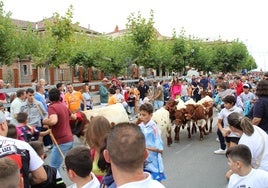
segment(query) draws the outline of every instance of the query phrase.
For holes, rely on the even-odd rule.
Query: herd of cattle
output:
[[[180,130],[186,128],[188,132],[188,138],[191,138],[191,135],[197,132],[198,127],[200,135],[200,140],[203,140],[203,135],[206,135],[212,132],[213,114],[213,107],[214,101],[210,96],[206,96],[197,102],[191,99],[185,102],[180,99],[176,100],[170,100],[166,102],[165,106],[154,112],[152,118],[157,124],[161,130],[161,134],[166,134],[167,142],[168,147],[173,143],[172,134],[172,130],[176,131],[175,132],[175,142],[179,142],[180,138]],[[128,116],[125,109],[121,103],[116,104],[101,108],[96,108],[92,110],[88,110],[83,112],[77,116],[77,120],[71,124],[73,133],[79,137],[84,135],[85,125],[89,123],[90,119],[95,116],[103,116],[107,118],[112,125],[122,122],[128,122],[129,120]],[[139,120],[138,118],[137,123],[138,125]]]

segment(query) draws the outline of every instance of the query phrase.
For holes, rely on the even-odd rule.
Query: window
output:
[[[24,76],[28,75],[28,72],[27,65],[23,65],[23,74]]]

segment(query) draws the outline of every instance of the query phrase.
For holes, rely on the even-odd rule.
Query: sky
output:
[[[268,72],[268,27],[266,26],[268,15],[267,6],[268,8],[268,1],[264,0],[2,0],[4,4],[4,9],[7,13],[9,10],[12,14],[11,18],[35,22],[40,21],[45,18],[49,18],[56,12],[64,16],[70,6],[73,5],[73,21],[78,23],[82,26],[101,33],[108,33],[114,31],[115,26],[118,25],[120,29],[126,29],[127,18],[133,13],[136,15],[140,12],[142,16],[147,19],[150,17],[150,10],[154,10],[154,26],[163,36],[172,36],[174,29],[178,35],[183,28],[186,32],[186,36],[190,35],[197,38],[213,40],[221,39],[230,41],[238,39],[247,45],[249,52],[256,61],[258,68]]]

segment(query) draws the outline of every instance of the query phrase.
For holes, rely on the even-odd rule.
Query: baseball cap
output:
[[[249,84],[245,83],[244,85],[243,83],[243,87],[245,87],[249,88]]]
[[[6,119],[5,115],[1,110],[0,113],[0,123],[2,123],[6,121]]]

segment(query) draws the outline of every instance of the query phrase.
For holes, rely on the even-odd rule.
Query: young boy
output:
[[[57,169],[48,165],[43,165],[44,168],[47,174],[47,181],[44,182],[40,184],[32,185],[31,188],[66,188],[66,184],[63,182],[62,178]],[[31,141],[29,143],[39,156],[40,158],[44,160],[46,158],[46,154],[44,152],[44,147],[43,142],[39,141]]]
[[[67,171],[67,174],[70,180],[75,183],[72,187],[73,188],[98,188],[100,187],[100,183],[92,171],[92,160],[90,154],[90,150],[88,147],[84,146],[78,146],[74,148],[73,148],[67,152],[65,159],[65,163]]]
[[[241,145],[234,146],[228,149],[226,153],[226,157],[228,158],[228,164],[233,173],[230,178],[228,185],[228,188],[244,187],[261,188],[268,187],[268,172],[260,169],[254,169],[251,167],[251,163],[252,157],[250,150],[246,145],[241,144]]]
[[[224,107],[220,112],[218,116],[218,120],[217,122],[218,128],[217,133],[220,143],[220,147],[218,150],[214,151],[214,154],[225,154],[226,152],[226,146],[225,141],[227,144],[227,148],[228,148],[234,145],[237,145],[239,140],[239,137],[230,131],[228,121],[227,119],[228,115],[232,113],[233,112],[237,112],[241,114],[243,114],[243,110],[235,105],[236,104],[236,100],[234,96],[230,95],[227,95],[224,99],[223,97]]]
[[[148,103],[145,103],[141,105],[139,109],[140,113],[140,118],[141,122],[139,125],[145,137],[146,144],[146,148],[149,152],[149,156],[146,160],[144,170],[152,174],[153,179],[160,181],[166,179],[164,172],[164,168],[162,159],[163,145],[159,129],[156,124],[151,118],[154,110],[152,104]]]
[[[36,140],[38,140],[40,132],[34,127],[29,125],[27,125],[27,120],[28,116],[27,113],[23,112],[21,112],[17,114],[16,120],[17,120],[19,124],[17,125],[16,125],[18,137],[19,140],[22,140],[28,142]]]

